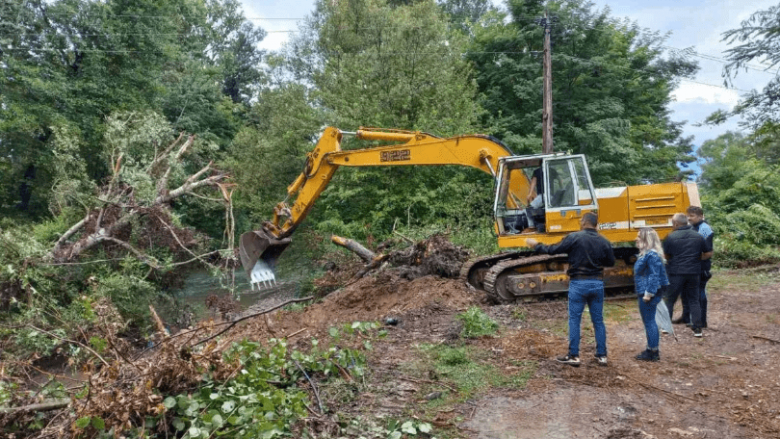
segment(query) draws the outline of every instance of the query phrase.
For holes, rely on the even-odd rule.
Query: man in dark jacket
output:
[[[596,359],[599,365],[607,365],[606,329],[603,318],[604,287],[603,276],[603,268],[614,266],[615,260],[611,243],[597,232],[598,217],[593,213],[585,213],[580,221],[581,231],[570,234],[558,244],[549,246],[541,244],[534,239],[526,239],[527,246],[534,248],[537,253],[550,254],[567,254],[569,266],[567,273],[570,279],[568,296],[569,328],[569,350],[567,355],[556,359],[560,362],[574,366],[580,366],[579,352],[581,317],[587,303],[594,329],[596,342]]]
[[[714,231],[704,219],[703,209],[698,206],[689,206],[686,211],[688,221],[692,228],[704,238],[707,252],[711,255],[713,250]],[[707,328],[707,305],[706,286],[711,276],[711,257],[701,261],[701,273],[699,285],[699,299],[701,311],[701,320],[702,328]],[[672,323],[684,323],[690,325],[690,313],[686,306],[683,306],[683,315]]]
[[[670,283],[665,300],[670,316],[673,315],[673,306],[678,297],[682,296],[683,303],[687,303],[690,314],[691,324],[695,337],[702,337],[701,309],[699,299],[699,284],[701,273],[701,261],[709,258],[712,253],[706,246],[705,240],[689,225],[685,214],[679,213],[674,215],[672,220],[674,231],[667,236],[663,243],[663,248],[667,261],[667,269]]]

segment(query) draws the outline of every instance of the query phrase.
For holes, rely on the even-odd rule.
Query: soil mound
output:
[[[407,249],[391,253],[388,258],[389,262],[398,269],[401,277],[407,279],[414,279],[428,275],[433,275],[450,278],[455,278],[459,276],[462,264],[470,258],[467,250],[450,242],[445,235],[438,234],[418,242]]]
[[[288,334],[303,328],[312,329],[308,334],[325,333],[329,327],[355,321],[375,321],[391,316],[396,317],[412,310],[424,308],[432,305],[455,310],[464,309],[478,301],[477,297],[470,292],[462,280],[448,279],[430,275],[408,280],[391,271],[384,271],[375,276],[365,277],[343,289],[333,293],[324,298],[322,302],[313,304],[300,311],[281,311],[273,315],[269,323],[261,320],[249,325],[246,329],[256,335],[267,330],[273,333]]]

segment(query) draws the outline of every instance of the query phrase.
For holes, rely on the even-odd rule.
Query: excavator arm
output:
[[[341,150],[340,143],[345,133],[333,127],[327,127],[313,151],[307,154],[304,170],[287,189],[289,199],[295,198],[291,206],[286,200],[277,204],[274,209],[272,219],[264,222],[261,230],[244,233],[240,240],[240,253],[242,264],[254,283],[272,281],[276,260],[290,242],[289,236],[305,218],[322,192],[328,185],[337,169],[342,166],[361,167],[426,165],[430,166],[457,165],[476,168],[495,177],[499,159],[513,154],[508,149],[497,141],[482,135],[467,135],[449,138],[442,138],[419,132],[372,129],[361,129],[354,133],[358,139],[370,141],[400,142],[395,144],[352,150]],[[525,200],[530,190],[530,181],[518,172],[510,184],[513,202],[518,208],[522,203],[518,200]]]

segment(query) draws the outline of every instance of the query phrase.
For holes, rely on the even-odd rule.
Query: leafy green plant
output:
[[[309,353],[288,350],[286,341],[271,339],[269,348],[265,350],[257,343],[245,341],[235,344],[224,357],[228,363],[235,362],[239,364],[235,378],[219,383],[209,376],[195,393],[166,397],[163,403],[172,415],[171,424],[185,439],[206,438],[217,436],[232,438],[273,438],[288,435],[293,422],[307,413],[308,394],[295,385],[300,380],[305,380],[309,375],[319,374],[325,377],[338,377],[341,370],[347,370],[354,376],[363,376],[366,358],[359,351],[332,347],[320,350],[318,340],[312,340],[313,347]]]
[[[474,338],[482,336],[495,334],[498,329],[498,323],[493,320],[478,307],[471,307],[465,312],[457,315],[457,318],[463,322],[462,336],[468,338]]]

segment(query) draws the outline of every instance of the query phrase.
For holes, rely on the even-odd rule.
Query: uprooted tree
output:
[[[142,249],[161,244],[174,251],[183,250],[191,254],[192,259],[171,264],[184,264],[200,258],[189,249],[193,246],[192,232],[176,226],[170,207],[175,200],[188,195],[205,197],[197,192],[202,188],[218,188],[222,199],[205,198],[230,205],[233,184],[227,182],[228,175],[213,168],[213,162],[198,164],[200,157],[195,154],[191,164],[184,160],[193,149],[209,149],[208,143],[196,146],[196,136],[181,133],[173,140],[170,127],[161,116],[130,113],[109,118],[106,134],[109,176],[104,184],[94,187],[91,194],[85,195],[77,191],[69,193],[74,187],[83,186],[85,181],[66,178],[60,181],[57,199],[64,204],[81,204],[85,209],[85,215],[60,236],[45,259],[59,262],[74,261],[85,252],[99,245],[116,246],[133,255],[153,269],[162,269],[164,265]],[[195,165],[197,170],[187,173]],[[135,246],[130,238],[139,242]]]

